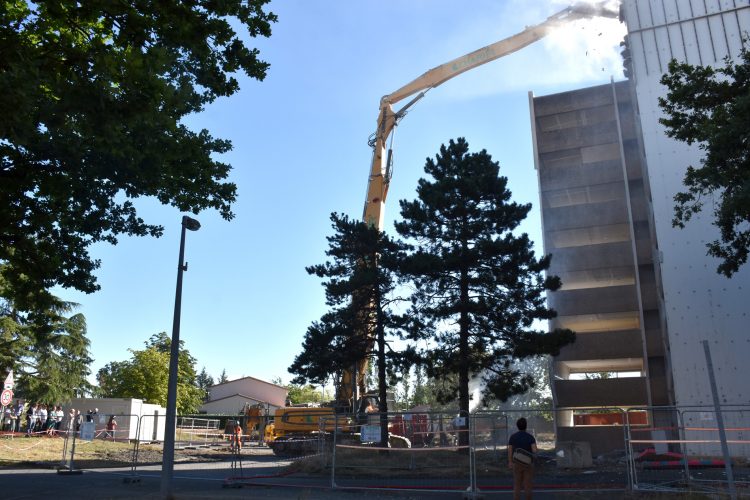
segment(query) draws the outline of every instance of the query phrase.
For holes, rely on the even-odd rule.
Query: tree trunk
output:
[[[460,294],[459,343],[459,415],[464,418],[462,425],[458,426],[458,436],[459,446],[469,446],[468,421],[470,404],[468,363],[469,349],[469,322],[468,307],[469,299],[468,272],[462,268],[460,275]]]
[[[384,321],[381,301],[382,299],[380,291],[376,286],[374,301],[375,300],[377,351],[378,383],[380,423],[380,446],[387,449],[389,443],[388,420],[387,388],[386,371],[385,338]]]

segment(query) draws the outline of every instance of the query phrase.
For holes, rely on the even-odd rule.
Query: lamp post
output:
[[[173,498],[172,485],[174,461],[174,451],[176,420],[176,404],[179,352],[179,343],[182,284],[183,272],[188,269],[187,263],[183,263],[186,230],[197,231],[200,227],[200,222],[187,216],[182,216],[182,224],[175,301],[173,325],[171,342],[166,415],[161,482],[161,493],[164,498]]]

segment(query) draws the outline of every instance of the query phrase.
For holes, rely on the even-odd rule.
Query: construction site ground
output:
[[[338,488],[332,490],[330,469],[314,457],[303,460],[280,459],[264,448],[250,448],[237,455],[223,447],[212,449],[179,450],[174,472],[173,489],[175,498],[268,498],[297,499],[350,498],[466,498],[465,486],[468,478],[461,463],[463,458],[454,454],[430,457],[438,467],[424,462],[418,471],[398,466],[400,458],[390,454],[366,455],[371,471],[356,467],[357,458],[351,454],[347,459],[352,468],[338,468],[335,480]],[[73,473],[65,470],[58,471],[59,462],[43,462],[6,465],[0,469],[1,496],[5,499],[54,498],[58,499],[73,498],[161,498],[161,450],[144,447],[139,454],[139,466],[135,471],[127,465],[129,458],[124,450],[121,456],[112,455],[106,460],[80,460],[75,465]],[[557,470],[553,463],[540,463],[535,481],[535,498],[707,498],[698,494],[688,497],[684,494],[627,492],[624,465],[616,463],[587,470]],[[479,453],[477,482],[485,498],[510,496],[511,476],[506,464],[496,462],[497,453]],[[381,462],[388,462],[389,470],[384,472]],[[431,487],[448,490],[444,492],[431,491]],[[337,454],[338,459],[345,459],[345,454]],[[401,491],[386,490],[399,487]]]

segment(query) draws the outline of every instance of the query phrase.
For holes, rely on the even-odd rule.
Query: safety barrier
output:
[[[726,494],[730,492],[750,497],[750,406],[728,406],[721,409],[724,432],[725,455],[716,411],[712,405],[677,408],[645,408],[651,417],[648,425],[628,426],[628,466],[633,489],[658,491],[683,492],[693,491]]]
[[[380,427],[381,414],[373,413],[361,422],[353,422],[343,417],[336,418],[332,437],[330,459],[331,486],[335,488],[370,488],[427,491],[464,491],[471,487],[471,468],[468,444],[460,445],[460,434],[465,431],[456,419],[456,414],[428,412],[392,413],[385,415],[391,435],[388,450],[378,446],[381,440]]]
[[[237,440],[231,430],[238,416],[216,415],[179,416],[175,423],[175,474],[240,486],[246,484],[312,485],[327,488],[389,489],[415,491],[458,491],[488,494],[508,492],[512,487],[512,473],[508,466],[507,442],[521,416],[527,419],[529,432],[536,437],[539,450],[536,462],[535,491],[558,491],[651,490],[675,492],[701,491],[726,493],[732,484],[741,495],[750,493],[750,406],[734,406],[721,409],[730,461],[724,461],[716,414],[712,407],[603,409],[490,411],[473,412],[465,422],[448,412],[394,412],[384,415],[392,435],[389,448],[379,447],[381,414],[374,413],[361,420],[340,416],[322,420],[301,454],[274,454],[271,448],[257,439],[263,429],[252,429]],[[18,438],[24,434],[14,434],[0,441],[0,459],[4,453],[33,461],[36,451],[53,449],[63,470],[119,466],[129,479],[160,474],[165,423],[162,415],[117,415],[118,428],[111,434],[106,432],[107,415],[98,415],[95,423],[60,429],[55,438]],[[610,451],[594,451],[598,445],[591,437],[571,442],[572,430],[580,436],[608,435]],[[554,422],[576,424],[570,429],[556,436]]]

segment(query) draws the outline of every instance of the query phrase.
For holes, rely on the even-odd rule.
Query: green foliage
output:
[[[460,138],[442,147],[436,158],[427,160],[425,171],[433,180],[419,179],[417,201],[400,201],[403,221],[396,223],[397,232],[414,244],[414,249],[403,263],[402,271],[414,283],[413,308],[410,314],[412,341],[428,341],[428,347],[414,353],[412,360],[425,366],[427,377],[446,383],[454,373],[459,378],[454,383],[434,386],[438,402],[447,403],[458,398],[460,412],[468,414],[470,403],[469,380],[475,374],[482,374],[483,395],[505,400],[534,386],[535,380],[531,374],[521,372],[517,367],[517,360],[541,354],[556,354],[561,347],[574,339],[574,333],[566,329],[547,332],[538,329],[537,322],[553,318],[556,313],[546,307],[545,293],[560,288],[559,278],[544,275],[551,257],[536,258],[527,234],[517,235],[513,232],[527,215],[531,205],[513,204],[506,178],[499,176],[499,167],[485,151],[470,154],[468,142]]]
[[[323,384],[331,375],[338,379],[336,400],[341,404],[352,404],[352,376],[356,377],[360,392],[365,393],[364,381],[367,359],[374,359],[376,363],[380,404],[379,410],[383,415],[381,422],[381,444],[387,445],[388,434],[385,414],[388,410],[386,393],[388,388],[387,379],[393,363],[400,356],[389,344],[390,339],[398,336],[395,319],[388,311],[395,285],[393,270],[402,246],[377,229],[361,222],[333,213],[331,217],[334,234],[328,238],[329,246],[326,254],[332,259],[324,264],[308,267],[307,272],[325,279],[326,300],[331,309],[308,328],[303,343],[303,349],[288,371],[296,375],[294,382]]]
[[[400,248],[399,244],[392,241],[383,233],[363,222],[354,221],[334,213],[331,217],[334,235],[327,238],[330,244],[326,254],[333,259],[325,264],[307,267],[307,272],[328,280],[324,283],[327,303],[331,308],[321,319],[309,327],[304,339],[301,354],[297,356],[289,371],[297,376],[293,382],[323,384],[332,376],[347,371],[351,372],[354,365],[367,358],[378,358],[382,342],[384,364],[386,360],[385,345],[385,329],[394,324],[385,309],[388,299],[388,295],[394,286],[392,271],[393,258]],[[396,354],[389,350],[389,355]]]
[[[328,395],[322,392],[312,385],[290,384],[286,385],[288,392],[288,399],[292,404],[309,403],[321,403],[326,401]]]
[[[89,350],[90,343],[86,335],[86,320],[82,314],[69,315],[78,305],[63,301],[47,292],[39,292],[33,309],[29,311],[20,311],[13,300],[16,295],[9,282],[4,279],[0,272],[0,373],[7,374],[10,370],[14,370],[16,381],[15,393],[29,400],[55,404],[77,396],[81,396],[91,390],[91,386],[86,379],[91,361]],[[1,270],[7,266],[0,266]]]
[[[672,225],[683,228],[693,215],[702,210],[706,199],[713,207],[714,223],[720,231],[720,239],[707,244],[708,254],[722,260],[716,271],[730,278],[747,261],[750,244],[750,126],[750,53],[745,46],[742,51],[740,60],[736,63],[726,59],[724,67],[716,68],[690,65],[671,60],[668,71],[660,81],[669,89],[666,98],[659,98],[659,104],[667,116],[659,121],[667,127],[667,136],[690,144],[697,143],[705,153],[700,167],[688,166],[683,183],[688,190],[675,195],[675,215]]]
[[[228,382],[229,380],[226,374],[226,369],[223,369],[216,383],[218,384],[222,384]]]
[[[201,390],[201,398],[203,402],[208,401],[209,397],[209,390],[214,384],[214,379],[209,375],[204,366],[201,371],[196,378],[196,383],[197,387]]]
[[[171,339],[162,331],[152,336],[145,344],[145,349],[141,350],[128,349],[132,356],[128,361],[107,363],[97,374],[101,397],[130,398],[141,399],[149,403],[166,406],[167,398]],[[184,342],[180,341],[177,390],[177,414],[187,414],[196,413],[201,404],[204,393],[197,383],[195,360],[184,347]]]
[[[161,236],[163,228],[140,219],[132,200],[151,196],[184,212],[217,209],[225,219],[231,219],[236,186],[226,180],[232,167],[214,158],[232,149],[230,142],[212,137],[208,131],[192,132],[182,122],[186,116],[200,111],[219,96],[230,96],[240,89],[235,74],[241,72],[262,81],[268,67],[244,41],[249,37],[269,37],[275,16],[262,10],[268,0],[173,2],[116,2],[97,0],[82,2],[33,2],[6,0],[0,10],[0,238],[0,261],[13,264],[3,269],[3,277],[13,285],[18,308],[28,310],[25,298],[58,284],[90,293],[98,289],[93,272],[100,264],[89,256],[88,247],[100,240],[116,244],[118,235]]]

